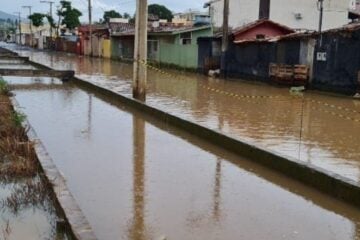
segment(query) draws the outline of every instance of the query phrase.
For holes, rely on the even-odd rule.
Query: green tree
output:
[[[79,19],[82,15],[82,13],[77,9],[72,7],[71,3],[70,1],[66,1],[62,0],[64,1],[60,1],[60,5],[61,5],[57,12],[57,13],[59,17],[59,23],[61,18],[62,19],[61,24],[66,25],[67,28],[71,30],[72,30],[79,26],[80,25],[80,21]]]
[[[48,15],[46,15],[47,20],[48,22],[51,26],[51,27],[55,28],[56,27],[55,22],[52,16]]]
[[[161,19],[168,19],[166,20],[171,21],[173,17],[173,15],[171,11],[169,9],[162,5],[156,4],[152,4],[148,6],[148,13],[151,14],[156,15]]]
[[[112,18],[120,18],[123,16],[120,13],[114,10],[109,10],[111,11],[105,11],[103,17],[103,22],[109,22],[109,19]]]
[[[28,17],[31,21],[32,23],[35,27],[39,27],[44,25],[43,19],[45,16],[44,14],[40,13],[34,13]]]

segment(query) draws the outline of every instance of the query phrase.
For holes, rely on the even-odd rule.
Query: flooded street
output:
[[[93,228],[98,238],[102,240],[125,239],[129,240],[162,239],[174,240],[191,239],[220,239],[224,240],[241,239],[321,239],[360,240],[360,210],[322,194],[299,183],[237,156],[186,133],[117,103],[97,93],[89,93],[69,83],[64,84],[57,79],[42,78],[8,77],[4,76],[5,80],[11,84],[19,104],[65,178],[70,189]],[[287,96],[286,90],[271,88],[274,93],[287,97],[289,101],[276,101],[278,105],[290,107],[289,112],[269,112],[257,120],[267,125],[258,125],[251,121],[264,114],[265,109],[274,108],[275,101],[262,104],[248,103],[234,101],[226,106],[219,103],[223,97],[208,92],[191,79],[184,80],[182,87],[175,88],[176,79],[169,79],[165,84],[150,80],[149,103],[231,134],[243,138],[261,143],[279,151],[288,151],[296,145],[296,134],[294,129],[299,127],[298,117],[299,99]],[[320,124],[322,113],[312,110],[309,99],[304,108],[308,115],[304,119],[304,141],[314,141],[313,150],[307,150],[304,143],[301,154],[306,161],[313,154],[324,159],[329,166],[340,163],[340,169],[350,176],[357,176],[358,168],[353,168],[358,159],[357,143],[352,142],[352,151],[339,142],[345,140],[345,136],[328,134],[323,136],[325,143],[315,142],[324,132],[336,129],[335,122],[328,117],[329,125]],[[115,63],[124,68],[115,68],[97,81],[117,85],[118,90],[128,94],[131,66]],[[199,82],[203,84],[235,90],[238,83],[210,81]],[[115,79],[115,73],[129,74],[123,81]],[[258,91],[264,91],[270,87],[258,86]],[[353,128],[352,135],[358,125],[354,124],[346,127]],[[216,112],[220,107],[223,111],[221,116]],[[341,100],[345,107],[349,100]],[[346,151],[348,159],[341,158]],[[322,98],[314,95],[308,99]],[[176,104],[168,104],[176,98]],[[46,61],[45,53],[42,58]]]
[[[252,143],[315,165],[359,182],[360,178],[360,143],[357,139],[360,132],[360,101],[349,98],[334,97],[307,92],[303,96],[291,95],[288,88],[278,88],[261,84],[238,81],[225,81],[208,78],[201,75],[165,70],[168,74],[149,69],[147,103],[175,115],[194,121],[210,128],[215,129],[238,139]],[[78,77],[129,96],[131,95],[132,65],[104,59],[92,59],[64,53],[41,52],[15,49],[25,56],[29,56],[33,60],[59,70],[75,70]]]

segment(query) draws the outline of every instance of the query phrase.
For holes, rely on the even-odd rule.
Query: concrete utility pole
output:
[[[49,15],[53,20],[52,8],[53,10],[52,5],[55,3],[52,1],[39,1],[42,3],[48,3],[50,6],[50,10]],[[50,36],[52,40],[53,34],[53,28],[51,23],[50,26]]]
[[[318,31],[320,35],[320,42],[319,44],[321,48],[322,46],[322,33],[323,17],[323,4],[324,0],[318,0],[318,7],[320,12],[319,17],[319,27]]]
[[[135,35],[135,39],[134,64],[133,89],[133,97],[140,100],[145,101],[146,97],[147,73],[147,33],[148,11],[148,7],[147,0],[137,0],[136,21]]]
[[[32,48],[33,46],[33,37],[32,24],[32,20],[30,19],[29,18],[30,22],[30,44]],[[22,8],[28,8],[29,10],[29,16],[33,15],[32,14],[32,6],[22,6]]]
[[[90,44],[90,56],[93,56],[93,50],[92,31],[93,33],[92,28],[92,5],[91,0],[88,0],[88,7],[89,23],[89,28]]]
[[[19,37],[20,45],[22,45],[22,39],[21,24],[21,12],[15,12],[13,13],[18,15],[18,23],[19,33]]]
[[[224,0],[223,17],[222,45],[221,51],[222,49],[221,60],[221,72],[224,77],[226,77],[226,53],[228,49],[228,45],[229,27],[228,25],[229,21],[229,0]]]

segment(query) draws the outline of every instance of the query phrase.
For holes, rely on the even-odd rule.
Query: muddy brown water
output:
[[[239,139],[265,147],[278,153],[308,162],[346,177],[359,182],[360,178],[360,141],[357,140],[360,133],[360,101],[347,98],[342,98],[322,95],[311,92],[304,93],[304,98],[290,94],[288,88],[278,88],[260,84],[255,84],[242,81],[227,81],[212,79],[200,75],[164,70],[172,75],[166,75],[153,70],[149,70],[147,103],[176,115],[192,120],[210,128],[218,130]],[[122,94],[130,96],[131,90],[132,65],[104,59],[94,59],[63,53],[42,52],[20,49],[13,45],[7,46],[17,51],[22,55],[28,56],[35,61],[57,69],[75,70],[78,77],[116,91]],[[266,96],[263,98],[248,98],[251,96]]]
[[[31,240],[46,239],[69,239],[65,232],[58,228],[57,221],[62,218],[59,213],[50,197],[45,194],[47,193],[40,193],[35,190],[29,190],[30,195],[19,194],[19,190],[27,189],[30,185],[41,181],[36,177],[32,179],[14,179],[5,183],[0,181],[0,239],[9,240],[14,240],[27,239]],[[16,199],[15,202],[9,202],[9,199]],[[31,197],[31,202],[28,202]],[[17,196],[14,198],[11,196]]]
[[[14,85],[16,98],[35,130],[64,176],[70,189],[100,240],[127,239],[138,240],[145,239],[224,239],[339,239],[360,240],[360,210],[333,199],[290,179],[259,166],[177,129],[118,104],[101,95],[84,91],[69,83],[64,85],[57,79],[41,79],[5,77],[6,80]]]

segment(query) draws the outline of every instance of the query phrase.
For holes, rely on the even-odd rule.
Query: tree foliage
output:
[[[123,15],[123,18],[127,19],[131,19],[131,15],[129,13],[125,12]]]
[[[57,13],[60,18],[62,18],[61,24],[66,25],[66,26],[68,29],[72,30],[74,29],[80,25],[80,21],[79,19],[82,15],[82,13],[77,9],[72,7],[72,6],[70,1],[66,1],[62,0],[64,1],[60,1],[61,6]]]
[[[105,22],[109,22],[109,19],[114,18],[120,18],[123,16],[120,13],[114,10],[109,10],[111,11],[105,11],[103,17],[103,21]]]
[[[28,17],[31,21],[32,23],[35,27],[39,27],[44,25],[43,19],[45,16],[44,14],[40,13],[34,13]]]
[[[150,4],[148,7],[148,13],[151,14],[156,15],[161,19],[168,19],[166,20],[171,21],[173,17],[173,15],[171,11],[169,9],[162,5],[156,4]]]
[[[53,18],[49,15],[47,15],[40,13],[34,13],[28,17],[32,22],[32,23],[35,27],[39,27],[44,25],[44,23],[43,19],[46,18],[48,23],[52,26],[50,27],[55,27],[55,23]]]

